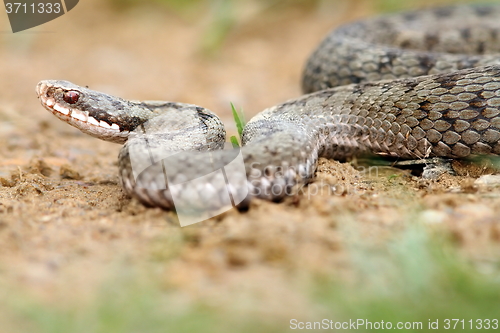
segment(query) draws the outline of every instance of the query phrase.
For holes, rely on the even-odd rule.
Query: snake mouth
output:
[[[43,107],[53,114],[58,118],[87,134],[104,140],[118,143],[122,143],[126,141],[130,131],[121,131],[119,124],[110,124],[105,121],[97,119],[90,115],[88,111],[83,111],[72,105],[82,98],[84,93],[75,89],[71,89],[71,86],[62,88],[62,85],[70,83],[65,81],[55,81],[50,80],[38,82],[36,89],[36,93]]]
[[[42,82],[38,83],[36,91],[39,99],[44,107],[58,117],[65,121],[73,124],[75,122],[74,126],[80,128],[85,125],[99,127],[108,130],[120,131],[120,127],[116,124],[109,124],[105,121],[99,120],[89,115],[89,112],[70,107],[68,103],[63,104],[62,102],[58,102],[54,92],[57,87],[45,81]],[[78,122],[81,123],[77,126]]]

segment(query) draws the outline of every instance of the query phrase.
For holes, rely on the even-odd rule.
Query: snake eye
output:
[[[63,98],[66,103],[71,104],[75,104],[78,100],[80,96],[80,95],[78,92],[74,91],[68,91],[64,93]]]

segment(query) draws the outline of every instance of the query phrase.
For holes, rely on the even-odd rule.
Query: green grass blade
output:
[[[240,140],[241,140],[243,130],[246,124],[242,110],[238,111],[236,109],[233,103],[230,103],[232,111],[233,117],[234,118]]]
[[[238,140],[236,136],[232,136],[230,137],[230,141],[232,144],[233,148],[240,148],[240,146]]]

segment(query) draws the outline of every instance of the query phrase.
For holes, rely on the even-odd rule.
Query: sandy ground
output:
[[[296,196],[278,204],[255,200],[247,213],[230,211],[218,217],[190,227],[180,228],[173,213],[144,207],[124,194],[118,183],[116,159],[120,146],[88,137],[52,116],[40,106],[33,90],[40,79],[65,79],[129,99],[174,100],[202,105],[220,114],[232,135],[236,131],[230,113],[229,102],[243,108],[248,118],[263,109],[300,94],[299,81],[303,63],[314,47],[330,29],[342,23],[374,13],[370,1],[331,1],[316,9],[295,8],[262,10],[258,5],[244,4],[237,13],[237,23],[219,48],[210,54],[202,52],[203,39],[211,25],[209,18],[196,19],[188,14],[180,16],[155,8],[143,8],[117,13],[96,0],[83,1],[69,14],[40,27],[13,35],[5,19],[1,16],[0,63],[0,245],[0,267],[2,284],[21,286],[26,291],[50,302],[57,302],[69,292],[83,296],[91,294],[108,275],[117,260],[138,267],[144,262],[159,261],[164,282],[185,297],[237,304],[251,308],[253,303],[233,302],[239,299],[264,298],[255,311],[274,316],[313,312],[302,295],[290,287],[306,271],[348,277],[350,262],[345,250],[346,228],[355,230],[361,241],[384,242],[396,231],[410,224],[419,223],[446,232],[468,259],[479,264],[493,260],[500,254],[500,189],[477,185],[466,168],[462,176],[444,176],[434,181],[424,180],[394,168],[379,168],[375,173],[356,170],[351,165],[322,160],[316,182]]]

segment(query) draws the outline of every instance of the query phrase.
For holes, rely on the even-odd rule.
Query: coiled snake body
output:
[[[62,81],[41,81],[37,87],[37,92],[44,107],[63,120],[91,135],[110,141],[125,143],[119,155],[120,176],[124,189],[145,204],[170,209],[180,200],[217,208],[229,194],[246,204],[252,196],[278,201],[298,185],[306,183],[313,177],[319,156],[343,160],[367,152],[409,159],[432,157],[461,158],[478,154],[500,154],[500,6],[455,6],[379,17],[346,25],[330,34],[309,59],[304,71],[303,90],[308,94],[265,110],[253,118],[244,129],[241,153],[244,163],[243,172],[234,161],[235,152],[221,149],[226,135],[220,120],[211,112],[199,106],[169,102],[132,102]],[[224,167],[226,182],[220,185],[217,174],[208,171]],[[195,179],[197,183],[188,189],[186,182]]]

